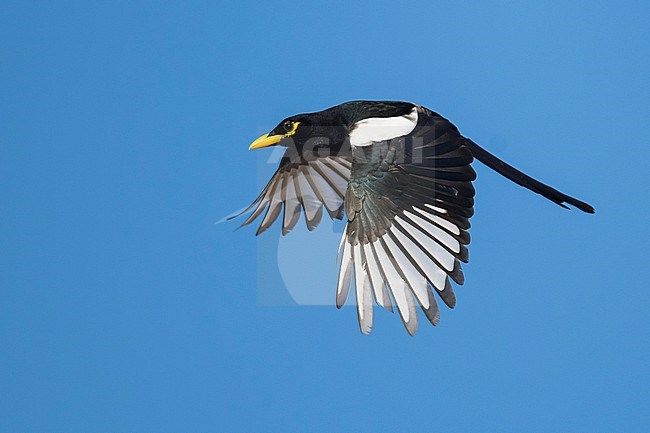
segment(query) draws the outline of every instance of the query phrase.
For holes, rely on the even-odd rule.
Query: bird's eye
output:
[[[286,132],[290,132],[293,130],[294,126],[293,122],[287,121],[285,123],[284,121],[283,127]]]

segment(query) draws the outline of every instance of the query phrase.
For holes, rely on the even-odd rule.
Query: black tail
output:
[[[595,213],[595,209],[590,205],[584,202],[569,196],[557,190],[534,179],[506,163],[468,139],[466,145],[471,151],[475,158],[492,169],[514,182],[530,190],[543,196],[561,206],[568,209],[569,208],[563,203],[567,203],[587,213]]]

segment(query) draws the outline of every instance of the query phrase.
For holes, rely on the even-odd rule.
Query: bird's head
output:
[[[306,126],[300,127],[301,123],[301,121],[297,119],[301,116],[293,116],[286,119],[281,122],[270,132],[259,137],[249,146],[249,150],[257,149],[275,145],[282,145],[287,146],[287,139],[293,140],[302,136]],[[300,128],[300,133],[298,133],[298,128]]]
[[[259,137],[250,144],[250,150],[279,145],[292,149],[303,155],[308,152],[338,151],[348,137],[346,119],[341,111],[337,109],[329,109],[320,112],[294,115],[283,120],[270,132]]]

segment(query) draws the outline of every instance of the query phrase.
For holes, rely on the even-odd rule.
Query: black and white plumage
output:
[[[353,101],[320,112],[293,116],[284,120],[271,133],[258,138],[250,149],[283,144],[287,149],[278,169],[260,195],[247,209],[253,211],[242,225],[248,225],[264,213],[257,233],[264,231],[282,214],[282,233],[287,234],[299,220],[301,210],[310,231],[320,222],[324,208],[332,218],[342,218],[344,210],[347,222],[339,249],[340,267],[336,292],[336,304],[339,308],[347,301],[350,287],[354,284],[359,324],[362,333],[370,333],[373,321],[373,302],[391,311],[396,308],[407,331],[413,335],[418,325],[416,306],[420,306],[428,320],[435,326],[440,318],[435,294],[450,308],[455,307],[456,299],[450,280],[462,286],[464,278],[460,263],[468,261],[470,219],[473,214],[475,173],[470,165],[475,158],[511,180],[565,207],[566,203],[593,214],[593,207],[533,179],[500,160],[460,134],[457,128],[443,117],[419,105],[403,102]]]

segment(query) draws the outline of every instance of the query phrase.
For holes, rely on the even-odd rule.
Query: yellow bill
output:
[[[261,148],[273,145],[279,142],[283,137],[282,135],[275,135],[271,136],[268,134],[264,134],[252,142],[248,149],[251,150]]]
[[[249,147],[249,151],[250,150],[266,147],[276,144],[281,140],[294,134],[299,126],[300,122],[295,122],[287,121],[284,126],[285,134],[276,134],[272,135],[268,134],[265,134],[256,139]]]

